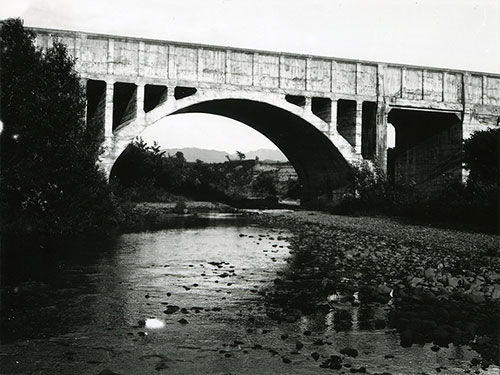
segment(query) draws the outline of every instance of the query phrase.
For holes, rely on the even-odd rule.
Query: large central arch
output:
[[[268,138],[283,152],[295,169],[299,177],[302,189],[301,204],[312,204],[320,199],[332,200],[334,191],[344,191],[352,182],[352,175],[347,161],[356,159],[355,153],[345,139],[336,133],[325,135],[326,131],[321,131],[317,128],[328,130],[328,124],[317,117],[290,103],[276,103],[266,99],[264,94],[259,98],[225,95],[203,95],[199,93],[190,97],[178,100],[167,101],[145,115],[145,122],[134,121],[116,130],[112,147],[107,148],[113,150],[110,162],[113,163],[133,138],[140,135],[146,128],[169,116],[190,113],[203,113],[223,116],[243,123],[253,128]]]

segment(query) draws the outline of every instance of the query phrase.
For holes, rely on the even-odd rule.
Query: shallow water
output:
[[[62,249],[42,261],[36,253],[19,264],[17,260],[3,264],[1,335],[1,374],[97,374],[106,369],[119,374],[302,374],[342,373],[365,367],[368,373],[387,372],[395,374],[456,373],[473,370],[486,372],[470,366],[470,360],[478,355],[466,346],[452,346],[433,352],[428,344],[402,348],[398,333],[387,328],[375,329],[366,323],[378,317],[384,319],[393,307],[390,302],[367,306],[341,302],[341,296],[333,296],[318,309],[316,300],[308,313],[278,314],[284,298],[306,298],[300,303],[308,305],[307,296],[294,295],[276,280],[278,275],[293,274],[298,263],[288,241],[289,232],[258,227],[230,214],[178,220],[175,228],[153,232],[124,234],[111,244],[79,243],[78,249]],[[341,309],[347,313],[352,326],[341,330],[335,314]],[[341,370],[319,367],[333,356],[340,356]],[[355,348],[359,354],[355,357],[338,353],[342,348]],[[499,368],[490,368],[493,374]]]

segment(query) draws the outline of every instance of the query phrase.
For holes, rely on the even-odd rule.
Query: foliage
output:
[[[300,181],[296,178],[290,178],[286,181],[286,185],[285,190],[286,188],[285,196],[292,199],[299,199],[301,196],[301,188]]]
[[[246,159],[246,155],[243,152],[237,151],[236,152],[238,160],[242,160]]]
[[[259,196],[267,197],[272,196],[277,196],[277,190],[276,188],[278,181],[277,173],[274,171],[264,171],[259,173],[252,183],[252,189],[255,194]]]
[[[497,128],[474,133],[471,138],[464,142],[464,154],[465,164],[470,173],[467,183],[455,180],[451,180],[445,183],[437,194],[427,195],[417,190],[415,186],[393,184],[387,181],[382,171],[366,162],[358,163],[352,166],[355,179],[355,194],[346,198],[335,211],[341,213],[370,213],[394,215],[410,218],[415,220],[463,227],[483,231],[499,231],[499,219],[499,138],[500,130]]]
[[[498,184],[499,175],[500,141],[500,128],[494,128],[486,130],[474,132],[471,137],[464,142],[464,160],[466,168],[470,171],[469,180],[471,183],[494,184]]]
[[[175,213],[180,214],[184,214],[188,213],[188,210],[186,204],[183,200],[178,200],[175,205],[174,210]]]
[[[29,233],[46,236],[103,230],[112,224],[114,204],[105,178],[96,165],[99,156],[102,130],[91,124],[85,124],[85,93],[74,67],[74,60],[70,57],[64,44],[56,41],[52,47],[43,52],[34,46],[35,33],[25,29],[20,19],[8,19],[1,24],[1,101],[3,129],[1,136],[1,198],[2,232],[20,234]]]
[[[393,214],[404,207],[406,208],[418,199],[412,185],[407,185],[395,186],[387,181],[385,174],[378,166],[366,161],[352,163],[351,168],[354,178],[353,195],[346,196],[336,211],[346,213],[362,213],[360,212],[372,213]]]
[[[209,164],[198,161],[194,163],[187,162],[182,153],[178,151],[174,156],[162,153],[157,146],[149,146],[140,139],[130,144],[116,163],[112,172],[112,178],[115,182],[115,190],[121,198],[139,201],[175,201],[174,195],[203,200],[226,202],[241,200],[251,196],[268,197],[277,195],[278,178],[275,172],[263,172],[257,173],[253,170],[256,164],[256,160],[230,160],[223,163]]]

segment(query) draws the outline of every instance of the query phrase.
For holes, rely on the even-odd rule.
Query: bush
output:
[[[252,190],[255,195],[262,197],[268,197],[272,196],[272,197],[276,196],[277,192],[276,185],[277,187],[277,176],[275,172],[269,171],[265,171],[259,173],[252,183]]]
[[[184,214],[188,213],[188,210],[186,204],[183,200],[178,200],[180,201],[177,201],[174,207],[173,211],[178,214]]]

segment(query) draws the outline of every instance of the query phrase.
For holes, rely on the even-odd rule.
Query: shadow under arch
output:
[[[341,153],[329,139],[314,126],[299,116],[279,107],[263,102],[246,99],[213,99],[190,104],[173,112],[168,116],[189,113],[202,113],[223,116],[243,123],[258,131],[274,143],[286,156],[297,172],[301,185],[301,204],[308,206],[316,204],[323,200],[330,201],[336,197],[331,196],[335,190],[342,191],[350,186],[353,180],[349,165]]]

